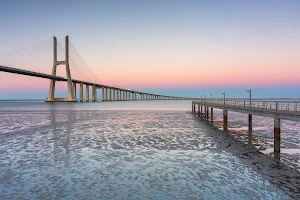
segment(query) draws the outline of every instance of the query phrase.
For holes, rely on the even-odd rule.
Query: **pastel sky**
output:
[[[194,89],[190,94],[197,96],[196,91],[208,94],[215,91],[214,96],[221,96],[220,91],[232,88],[236,88],[243,91],[249,88],[265,88],[265,92],[270,88],[279,91],[289,87],[290,92],[286,96],[300,97],[297,92],[300,88],[300,56],[300,1],[296,0],[279,1],[275,0],[136,0],[125,0],[65,1],[61,0],[43,1],[35,1],[1,0],[0,22],[1,26],[0,37],[0,64],[47,73],[51,74],[52,62],[52,36],[57,36],[59,43],[64,44],[64,35],[69,35],[71,41],[87,64],[80,61],[73,49],[69,50],[75,62],[70,64],[73,78],[88,79],[102,83],[129,88],[145,89],[151,91],[165,88],[164,93],[169,89],[171,96],[177,87],[183,92],[185,88]],[[7,95],[18,99],[18,93],[27,92],[33,98],[47,95],[49,84],[48,80],[9,74],[0,72],[0,99]],[[63,67],[58,74],[64,75]],[[59,48],[60,55],[64,49]],[[61,83],[59,88],[65,88]],[[87,65],[94,73],[87,69]]]

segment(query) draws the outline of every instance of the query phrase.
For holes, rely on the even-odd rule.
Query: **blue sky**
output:
[[[149,1],[133,0],[123,1],[119,0],[109,1],[1,1],[0,23],[3,27],[0,33],[0,56],[0,61],[7,59],[5,53],[9,49],[14,51],[35,44],[48,41],[47,55],[50,61],[45,60],[45,65],[32,61],[30,70],[51,73],[51,39],[54,34],[63,45],[63,37],[68,34],[72,42],[99,79],[107,84],[133,88],[145,88],[156,92],[158,87],[174,89],[164,89],[163,93],[178,95],[182,94],[197,95],[199,90],[203,93],[210,93],[214,90],[216,95],[222,90],[231,90],[236,88],[232,94],[243,95],[243,88],[256,88],[263,91],[256,95],[294,96],[299,97],[297,93],[300,83],[298,76],[300,72],[300,38],[300,1],[293,0],[289,1],[254,0],[250,1],[238,0],[219,1],[215,0],[204,1],[188,0],[155,0]],[[17,95],[24,92],[35,98],[47,95],[48,82],[0,73],[1,84],[0,91],[0,99],[4,96],[18,98],[24,95]],[[22,63],[40,56],[41,51],[33,48],[31,53],[28,57],[16,55],[15,60],[9,61],[19,67]],[[21,84],[26,81],[24,87],[11,86],[13,81]],[[80,77],[80,73],[73,68],[73,77]],[[65,91],[63,85],[60,90]],[[189,91],[187,94],[183,88]]]

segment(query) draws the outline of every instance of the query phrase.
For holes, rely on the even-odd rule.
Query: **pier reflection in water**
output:
[[[233,136],[234,132],[225,133],[188,113],[181,111],[43,111],[27,112],[20,113],[8,112],[1,112],[0,159],[1,166],[0,177],[0,199],[17,199],[21,198],[30,199],[53,199],[57,198],[68,199],[121,199],[125,198],[140,199],[152,198],[157,199],[216,199],[236,199],[281,198],[288,199],[292,197],[298,198],[299,193],[299,171],[290,166],[272,154],[266,155],[259,152],[256,147],[256,135],[245,137]]]

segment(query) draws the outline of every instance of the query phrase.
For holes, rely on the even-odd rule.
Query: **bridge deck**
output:
[[[4,66],[0,65],[0,71],[10,73],[19,74],[23,75],[36,77],[54,80],[57,81],[67,81],[67,79],[63,77],[55,76],[47,74],[37,72],[26,70]],[[72,79],[72,82],[75,83],[82,83],[86,85],[94,85],[99,88],[103,87],[111,89],[121,90],[128,91],[139,94],[150,95],[158,95],[156,94],[155,94],[143,92],[138,91],[130,90],[123,88],[115,87],[97,83],[89,82],[80,80]],[[161,95],[158,96],[165,97],[187,99],[197,99],[195,98],[177,97],[173,96]]]

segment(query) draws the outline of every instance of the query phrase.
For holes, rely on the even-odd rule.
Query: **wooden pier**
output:
[[[204,99],[196,100],[192,102],[192,112],[196,114],[196,104],[199,111],[197,111],[199,116],[205,116],[206,119],[213,118],[213,110],[214,108],[223,110],[223,129],[226,130],[228,129],[228,111],[244,113],[248,114],[248,130],[251,131],[252,129],[252,115],[256,115],[274,118],[274,152],[280,152],[280,136],[281,132],[280,129],[281,119],[296,121],[300,121],[300,101],[284,100],[256,99],[251,100],[247,99],[226,99],[213,98],[209,99]]]

